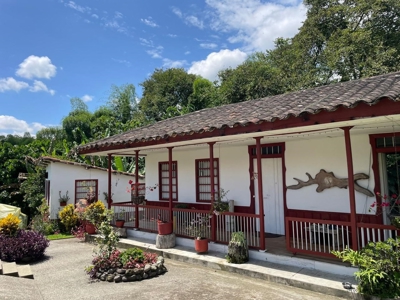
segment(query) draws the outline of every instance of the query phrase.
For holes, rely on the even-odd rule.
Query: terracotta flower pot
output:
[[[121,228],[125,227],[124,226],[125,220],[116,220],[116,227]]]
[[[172,233],[173,231],[173,224],[169,222],[158,222],[158,234],[161,235],[167,235]]]
[[[199,239],[196,238],[195,241],[195,249],[197,253],[207,253],[208,251],[208,240],[207,238]]]
[[[87,222],[85,226],[85,229],[88,234],[94,234],[96,233],[96,229],[94,225],[88,222]]]

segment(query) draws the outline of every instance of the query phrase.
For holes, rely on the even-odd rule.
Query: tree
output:
[[[154,121],[159,121],[166,118],[168,115],[166,114],[168,107],[174,107],[180,109],[187,106],[189,102],[189,97],[193,92],[193,84],[197,75],[189,74],[182,68],[172,68],[170,69],[156,69],[150,77],[140,84],[143,88],[143,96],[139,104],[139,109],[143,112],[147,119]]]
[[[217,106],[221,104],[221,99],[219,94],[218,89],[212,82],[202,77],[199,77],[194,80],[193,85],[193,91],[189,98],[189,103],[188,105],[189,111],[196,111],[205,108],[210,107]]]
[[[112,86],[111,91],[109,98],[109,106],[115,117],[118,121],[122,123],[126,123],[130,121],[133,117],[134,113],[137,109],[137,104],[136,97],[135,88],[133,84],[127,84],[119,87],[114,85]]]
[[[67,138],[67,141],[73,143],[78,144],[85,143],[92,137],[91,130],[91,126],[90,122],[91,120],[92,114],[88,111],[87,106],[81,99],[77,98],[72,98],[71,101],[72,110],[62,121],[62,126]]]

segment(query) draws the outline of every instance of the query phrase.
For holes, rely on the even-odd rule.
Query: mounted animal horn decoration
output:
[[[309,185],[317,184],[318,186],[316,190],[319,193],[328,188],[337,187],[346,189],[348,186],[348,178],[344,178],[342,179],[336,178],[333,172],[326,172],[323,168],[316,175],[314,179],[309,173],[306,173],[309,179],[308,181],[303,181],[299,179],[294,178],[299,184],[289,186],[286,188],[296,190],[306,186],[311,186]],[[357,181],[364,179],[369,179],[369,175],[362,173],[354,174],[354,186],[355,190],[368,196],[373,198],[374,194],[371,191],[358,185]]]

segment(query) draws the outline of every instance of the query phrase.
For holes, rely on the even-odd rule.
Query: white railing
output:
[[[395,239],[400,236],[400,231],[393,226],[389,225],[370,224],[362,223],[357,223],[358,231],[358,244],[359,248],[363,248],[370,242],[378,242],[385,241],[390,238]]]
[[[350,222],[311,219],[286,217],[286,227],[287,233],[286,237],[287,247],[291,252],[300,253],[317,253],[324,256],[331,256],[332,251],[342,250],[348,246],[350,249],[351,241],[351,229]]]
[[[170,220],[169,213],[169,209],[165,207],[152,206],[144,205],[140,205],[138,206],[139,214],[139,229],[142,229],[154,232],[158,232],[157,223],[158,219],[165,221],[169,221]]]
[[[187,237],[192,237],[192,232],[201,228],[204,233],[204,237],[211,239],[211,221],[209,218],[209,211],[205,211],[186,209],[181,209],[173,208],[173,227],[175,234]]]
[[[260,220],[259,216],[250,214],[225,213],[215,216],[216,220],[216,241],[222,243],[228,243],[231,239],[232,233],[240,231],[244,233],[249,247],[258,248],[260,247],[259,231],[260,225],[259,219]]]
[[[111,223],[114,224],[117,219],[121,219],[125,220],[125,227],[134,227],[135,223],[135,206],[130,203],[112,203],[111,207],[114,213],[113,218]]]

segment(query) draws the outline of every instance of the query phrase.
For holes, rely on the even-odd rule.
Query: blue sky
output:
[[[34,135],[38,129],[48,126],[57,126],[70,110],[70,97],[79,97],[87,103],[91,111],[106,103],[112,85],[134,83],[139,99],[141,95],[140,83],[150,76],[156,68],[184,67],[189,73],[197,74],[214,81],[219,70],[229,67],[235,67],[246,59],[247,55],[255,51],[264,51],[273,47],[273,41],[278,37],[291,37],[295,35],[305,18],[306,10],[300,0],[278,0],[274,1],[248,0],[168,0],[137,0],[133,1],[119,0],[78,0],[74,1],[60,0],[0,0],[0,134],[22,134],[27,131]]]

